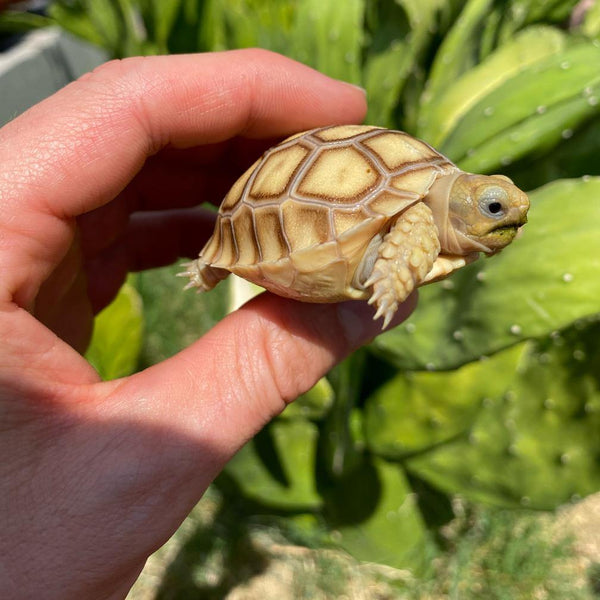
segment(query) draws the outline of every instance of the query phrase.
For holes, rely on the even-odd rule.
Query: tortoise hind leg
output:
[[[227,270],[211,266],[205,263],[201,257],[195,260],[181,265],[187,270],[176,274],[182,277],[187,277],[191,280],[187,284],[184,289],[197,288],[201,292],[208,291],[216,286],[218,282],[224,279],[231,273]]]
[[[372,287],[372,293],[368,303],[376,305],[377,310],[374,319],[384,318],[382,329],[386,328],[400,305],[417,286],[421,284],[431,269],[440,249],[437,231],[431,210],[421,202],[405,210],[384,237],[377,251],[378,255],[370,275],[364,284],[365,288]]]

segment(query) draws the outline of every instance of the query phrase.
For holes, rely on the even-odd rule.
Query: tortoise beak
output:
[[[530,205],[529,200],[526,194],[522,193],[521,192],[518,204],[516,203],[510,208],[506,216],[496,227],[491,230],[493,232],[512,229],[519,229],[528,222],[528,212]]]

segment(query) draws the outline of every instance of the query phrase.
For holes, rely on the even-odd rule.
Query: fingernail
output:
[[[367,90],[364,88],[358,85],[348,82],[343,82],[357,90],[361,91],[366,98],[367,95]]]

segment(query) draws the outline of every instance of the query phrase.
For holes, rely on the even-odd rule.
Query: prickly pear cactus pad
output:
[[[407,460],[406,465],[410,471],[449,492],[458,492],[476,500],[506,506],[525,506],[540,509],[551,509],[563,503],[577,499],[600,489],[600,376],[600,352],[597,341],[600,337],[600,320],[580,321],[565,331],[555,333],[543,341],[523,343],[516,375],[504,393],[487,396],[478,415],[466,432],[455,439]]]

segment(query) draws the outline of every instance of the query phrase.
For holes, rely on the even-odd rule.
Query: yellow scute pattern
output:
[[[253,199],[272,199],[282,195],[296,170],[308,153],[308,149],[300,145],[294,145],[270,154],[259,170],[253,183],[250,193]]]
[[[386,132],[369,138],[361,143],[377,154],[384,163],[386,167],[393,171],[401,168],[404,164],[418,162],[425,162],[429,159],[439,157],[439,154],[425,143],[415,139],[401,132]]]
[[[221,209],[222,212],[227,212],[237,204],[243,192],[245,186],[250,177],[259,164],[258,160],[251,166],[245,172],[234,184],[222,202]]]
[[[340,125],[342,126],[331,127],[315,133],[314,137],[326,142],[347,139],[366,132],[376,129],[372,126],[364,125]]]
[[[306,248],[327,242],[330,237],[329,218],[329,207],[312,204],[306,204],[289,200],[281,204],[284,231],[293,252]]]
[[[298,188],[298,192],[302,195],[311,198],[325,199],[335,202],[354,203],[379,182],[380,176],[374,165],[353,147],[344,147],[342,148],[331,148],[323,150],[305,174]]]
[[[391,186],[403,192],[411,192],[419,196],[423,196],[440,174],[436,169],[425,167],[414,171],[406,172],[391,179]]]

